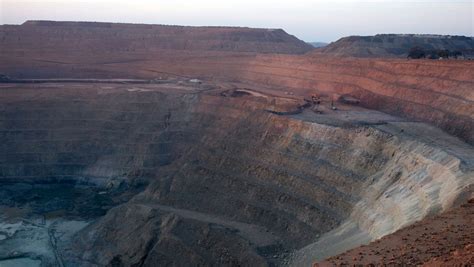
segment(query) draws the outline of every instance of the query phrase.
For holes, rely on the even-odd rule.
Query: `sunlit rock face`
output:
[[[401,142],[397,137],[384,144],[384,150],[390,158],[379,171],[367,179],[359,201],[353,206],[349,218],[335,229],[325,234],[315,242],[296,252],[291,257],[290,264],[295,266],[310,265],[316,260],[321,261],[329,256],[333,256],[373,240],[381,238],[428,216],[445,212],[455,205],[469,197],[472,192],[472,185],[474,181],[474,175],[472,165],[472,159],[466,164],[463,159],[433,146],[408,140]]]

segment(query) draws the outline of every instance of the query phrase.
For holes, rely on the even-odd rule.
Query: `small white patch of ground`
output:
[[[16,258],[4,260],[0,260],[0,267],[40,267],[41,265],[41,261],[25,257],[21,258]]]
[[[67,244],[72,236],[90,223],[85,221],[78,221],[63,219],[45,220],[40,216],[32,217],[31,216],[10,218],[3,216],[0,219],[0,257],[6,260],[0,260],[0,267],[31,266],[39,266],[42,264],[62,265],[58,263],[60,255],[61,246]]]

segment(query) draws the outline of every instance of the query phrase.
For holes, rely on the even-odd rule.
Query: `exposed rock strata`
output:
[[[319,54],[298,56],[278,55],[258,55],[240,52],[251,50],[237,49],[226,51],[204,51],[198,47],[187,47],[180,51],[173,49],[163,49],[160,42],[152,42],[134,51],[123,51],[119,49],[129,46],[129,41],[119,39],[109,43],[104,36],[88,27],[84,27],[74,26],[4,26],[0,32],[5,36],[0,43],[2,47],[0,54],[0,72],[14,78],[120,78],[129,77],[154,79],[158,77],[198,77],[223,80],[249,84],[259,88],[266,86],[274,92],[292,91],[294,95],[307,96],[314,93],[325,94],[337,98],[338,95],[349,94],[361,100],[361,105],[399,116],[431,123],[445,130],[449,133],[460,137],[472,144],[474,140],[473,113],[474,61],[453,61],[357,59],[336,58]],[[12,36],[22,35],[22,27],[33,31],[40,27],[42,45],[32,41],[21,43],[8,39]],[[131,32],[141,39],[149,36],[129,25],[117,25],[110,25],[119,36]],[[82,37],[81,42],[71,41],[76,31],[84,31],[88,34]],[[202,30],[192,28],[185,31],[199,35]],[[90,42],[98,42],[90,47],[79,43]],[[259,47],[266,44],[266,40],[258,40]],[[220,35],[218,29],[213,29],[212,34]],[[60,42],[53,48],[47,44]],[[60,29],[59,38],[53,29]],[[290,45],[291,41],[281,43]]]
[[[363,123],[364,117],[343,123],[337,114],[351,111],[341,107],[340,111],[318,115],[307,111],[293,116],[281,116],[270,113],[269,109],[282,110],[294,108],[299,101],[270,96],[263,93],[223,94],[222,89],[200,85],[153,84],[149,85],[68,84],[64,86],[48,84],[15,85],[10,84],[3,87],[2,150],[7,152],[1,158],[2,181],[36,182],[40,180],[73,180],[107,185],[122,181],[129,183],[149,183],[148,187],[129,202],[108,212],[106,216],[77,234],[73,249],[65,259],[78,264],[98,264],[115,263],[152,265],[176,260],[167,253],[168,249],[180,251],[180,259],[195,263],[245,263],[247,259],[268,264],[279,263],[289,253],[310,243],[347,222],[352,222],[368,236],[367,241],[388,234],[428,215],[447,210],[468,192],[467,186],[472,183],[472,147],[452,137],[426,142],[410,129],[403,133],[398,130],[403,124],[392,117],[371,111],[386,123]],[[416,122],[411,128],[419,127],[426,136],[432,135],[430,126]],[[134,218],[129,224],[137,228],[123,227],[123,218]],[[443,150],[444,142],[449,142],[451,150]],[[207,251],[202,250],[203,242],[209,245]],[[184,236],[184,229],[195,229]]]

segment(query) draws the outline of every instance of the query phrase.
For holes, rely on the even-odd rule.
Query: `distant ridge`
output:
[[[102,27],[106,28],[115,27],[125,27],[148,28],[170,27],[179,28],[200,28],[233,29],[245,29],[261,30],[274,31],[282,29],[270,28],[255,28],[239,26],[190,26],[184,25],[162,24],[156,24],[136,23],[114,22],[108,22],[86,21],[61,21],[39,20],[28,20],[21,24],[21,26],[50,26],[71,27],[75,27],[79,26],[84,27]]]
[[[426,50],[442,50],[459,51],[468,56],[474,55],[474,37],[443,35],[432,35],[428,34],[424,35],[412,34],[379,34],[374,36],[351,36],[342,38],[337,41],[332,43],[320,50],[320,52],[340,56],[363,57],[376,57],[389,58],[393,57],[398,58],[407,56],[411,48],[415,47],[419,47]]]
[[[269,29],[238,27],[213,27],[142,24],[94,22],[53,21],[31,20],[19,25],[6,25],[0,26],[0,33],[7,33],[1,42],[3,46],[13,45],[20,46],[28,40],[37,43],[38,48],[48,48],[53,44],[57,47],[65,46],[69,49],[81,49],[85,46],[100,49],[106,45],[108,50],[113,49],[120,49],[131,51],[163,49],[184,50],[245,52],[293,54],[303,54],[315,48],[281,29]],[[47,42],[45,36],[50,40]],[[37,40],[45,40],[44,42]]]
[[[316,48],[319,48],[324,47],[328,45],[328,43],[322,42],[309,42],[309,44]]]

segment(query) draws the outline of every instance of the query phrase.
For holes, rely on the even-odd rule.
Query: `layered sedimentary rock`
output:
[[[312,93],[341,94],[349,94],[358,97],[364,106],[390,113],[433,123],[451,133],[462,137],[471,142],[473,134],[473,80],[472,63],[468,62],[459,64],[446,62],[440,63],[395,61],[362,60],[356,61],[321,57],[303,58],[274,57],[260,57],[240,69],[243,80],[266,85],[274,88],[279,86],[283,90],[292,90],[297,94],[308,95]]]
[[[331,57],[315,56],[311,57],[259,56],[248,60],[236,59],[229,59],[220,63],[207,60],[200,64],[201,68],[190,65],[175,70],[185,73],[196,73],[196,75],[220,76],[230,80],[237,81],[240,76],[240,81],[270,87],[274,91],[291,91],[298,95],[305,96],[313,94],[326,94],[334,97],[338,95],[347,94],[357,97],[363,106],[393,114],[432,123],[439,127],[472,143],[474,134],[474,104],[474,89],[473,63],[466,61],[461,63],[453,62],[441,62],[394,60],[387,61],[379,60],[362,60],[336,59]],[[216,68],[223,65],[227,66],[231,71],[220,70]],[[207,62],[209,69],[205,68]]]

